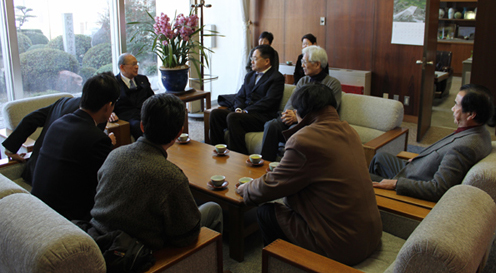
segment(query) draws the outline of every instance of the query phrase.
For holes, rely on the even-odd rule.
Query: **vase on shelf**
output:
[[[445,13],[444,9],[440,8],[439,11],[439,16],[440,20],[442,18],[444,18],[445,14]]]
[[[448,13],[448,17],[449,19],[453,19],[455,11],[454,8],[449,8]]]
[[[161,77],[162,83],[167,92],[176,93],[183,92],[188,82],[189,66],[183,64],[183,66],[171,68],[166,68],[162,66],[160,67]]]

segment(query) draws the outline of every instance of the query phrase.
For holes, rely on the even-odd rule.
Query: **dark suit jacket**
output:
[[[122,79],[120,74],[115,76],[119,83],[120,87],[120,97],[117,101],[115,106],[114,111],[120,119],[128,121],[133,119],[140,120],[140,114],[142,105],[145,100],[154,94],[149,81],[147,77],[143,75],[137,75],[134,79],[137,86],[137,90],[130,90],[126,85]]]
[[[32,176],[43,140],[48,129],[53,122],[64,115],[73,112],[79,108],[81,98],[69,98],[61,98],[51,105],[32,112],[23,118],[11,134],[2,144],[5,148],[14,153],[16,153],[29,136],[39,127],[43,127],[42,131],[34,145],[32,153],[30,158],[27,162],[24,170],[22,176],[27,183],[31,184]]]
[[[253,71],[249,73],[245,76],[244,83],[236,95],[234,102],[234,108],[240,108],[247,111],[251,114],[258,115],[268,120],[277,117],[277,113],[284,91],[284,82],[285,80],[281,73],[274,68],[276,67],[271,67],[260,79],[257,84],[255,84],[256,78],[256,73]]]
[[[461,183],[466,174],[472,166],[485,157],[492,151],[490,134],[483,125],[457,133],[449,135],[430,146],[424,150],[401,170],[393,179],[398,179],[396,187],[397,194],[410,196],[431,201],[438,201],[447,190],[453,186]]]
[[[82,110],[78,110],[72,114],[67,114],[53,123],[47,131],[34,172],[32,193],[69,220],[90,220],[90,211],[93,206],[97,183],[97,172],[110,152],[112,144],[110,138],[97,127],[89,114]]]

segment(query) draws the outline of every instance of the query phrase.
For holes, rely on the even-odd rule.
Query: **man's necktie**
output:
[[[261,72],[257,72],[255,73],[256,75],[256,80],[255,84],[257,84],[260,79],[263,75],[265,73]]]
[[[137,88],[137,87],[132,79],[131,81],[130,79],[130,89],[133,90]]]

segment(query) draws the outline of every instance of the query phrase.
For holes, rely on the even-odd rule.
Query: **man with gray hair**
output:
[[[116,103],[114,112],[109,119],[109,122],[116,122],[119,118],[129,122],[132,136],[137,140],[142,134],[140,127],[140,114],[142,105],[145,100],[154,94],[149,81],[145,75],[138,74],[139,64],[136,58],[131,53],[125,53],[119,56],[118,63],[120,73],[115,76],[120,86],[120,98]]]
[[[331,88],[337,103],[336,109],[339,110],[342,95],[341,84],[337,79],[329,75],[324,68],[326,68],[328,64],[328,60],[327,55],[324,49],[318,46],[308,46],[302,50],[303,56],[301,63],[306,76],[300,79],[297,84],[295,90],[300,89],[303,85],[314,82],[323,84]],[[283,131],[289,129],[291,125],[296,124],[297,120],[291,100],[289,99],[280,117],[271,120],[265,123],[264,128],[264,133],[261,153],[264,159],[271,161],[275,161],[277,159],[277,155],[280,142],[286,143],[282,133]]]

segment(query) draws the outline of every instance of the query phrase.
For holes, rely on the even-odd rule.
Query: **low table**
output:
[[[258,226],[257,222],[245,227],[244,218],[244,214],[248,211],[255,208],[245,205],[241,196],[236,193],[236,185],[240,177],[248,177],[257,178],[265,174],[268,167],[269,162],[266,161],[262,166],[255,167],[249,166],[246,162],[249,156],[231,151],[226,156],[217,156],[214,152],[214,146],[192,140],[189,144],[175,144],[167,150],[169,160],[181,168],[189,180],[191,190],[195,198],[205,201],[212,201],[218,203],[224,210],[228,211],[229,217],[229,245],[230,257],[239,262],[244,261],[244,238],[249,235],[258,230]],[[226,189],[220,190],[213,190],[206,184],[210,179],[210,177],[217,174],[224,175],[229,183]]]

